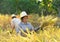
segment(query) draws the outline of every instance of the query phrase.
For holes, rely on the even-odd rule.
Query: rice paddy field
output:
[[[29,33],[25,33],[26,37],[21,36],[20,34],[16,35],[15,29],[13,33],[9,33],[11,32],[10,20],[11,22],[11,16],[9,15],[0,15],[0,42],[60,42],[60,26],[59,28],[60,24],[60,18],[56,17],[58,16],[47,15],[49,16],[44,16],[34,15],[30,15],[29,18],[29,22],[31,22],[34,27],[36,27],[41,26],[43,30],[41,30],[41,29],[36,32],[35,31],[31,31],[31,33],[28,29],[27,32]],[[21,16],[17,15],[18,18],[21,18],[19,17]],[[23,32],[23,31],[22,30],[22,32]]]

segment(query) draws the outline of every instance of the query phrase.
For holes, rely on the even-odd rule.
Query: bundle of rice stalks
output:
[[[45,28],[49,27],[53,27],[57,21],[58,18],[50,15],[51,16],[43,16],[38,19],[38,21],[39,21],[41,25],[40,25],[42,28],[47,27]]]

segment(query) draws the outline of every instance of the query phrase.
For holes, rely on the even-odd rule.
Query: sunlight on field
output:
[[[12,16],[6,15],[0,15],[0,42],[60,42],[60,28],[57,26],[55,26],[56,22],[58,19],[57,17],[53,16],[49,15],[51,16],[46,16],[36,17],[38,18],[35,22],[35,23],[39,23],[39,25],[43,27],[43,30],[39,30],[38,32],[33,32],[35,31],[29,32],[28,30],[28,34],[24,33],[28,36],[27,37],[23,37],[19,35],[21,34],[16,35],[15,30],[12,34],[10,33],[11,29],[10,25],[11,17]],[[30,21],[32,24],[35,19],[36,19],[36,18],[32,16],[29,21]],[[6,29],[4,32],[3,29]],[[19,16],[18,15],[18,17],[19,17]],[[33,20],[32,21],[32,19],[33,19]],[[33,25],[34,25],[35,24],[33,24]]]

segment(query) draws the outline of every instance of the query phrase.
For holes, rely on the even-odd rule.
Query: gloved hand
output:
[[[37,31],[41,28],[39,27],[35,28],[34,27],[34,31]]]

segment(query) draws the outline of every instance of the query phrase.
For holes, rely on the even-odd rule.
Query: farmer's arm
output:
[[[39,26],[35,28],[34,28],[32,24],[30,24],[30,25],[32,29],[32,30],[37,31],[40,29],[40,26]]]
[[[32,30],[34,30],[34,28],[32,24],[30,22],[29,24]]]
[[[11,25],[12,31],[11,31],[12,33],[15,27],[13,22],[11,22]]]

